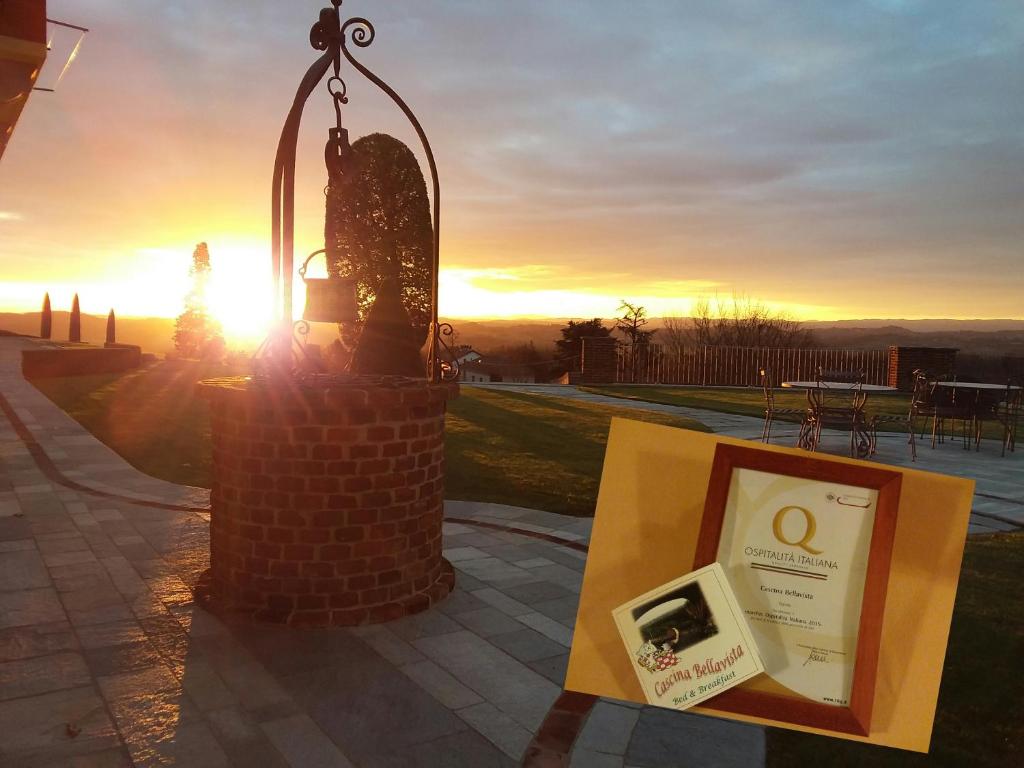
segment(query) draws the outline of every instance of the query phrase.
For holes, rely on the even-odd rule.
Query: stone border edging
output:
[[[65,476],[52,460],[28,428],[16,413],[4,395],[0,392],[0,410],[10,422],[20,440],[24,443],[40,470],[50,481],[76,491],[104,498],[108,498],[128,503],[166,510],[209,514],[209,507],[197,507],[173,504],[146,499],[141,499],[100,490],[82,484]]]

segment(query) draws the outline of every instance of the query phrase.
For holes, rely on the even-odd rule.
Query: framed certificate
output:
[[[764,663],[765,675],[705,701],[706,707],[861,735],[869,735],[883,614],[902,475],[877,468],[719,443],[716,449],[693,568],[717,562],[723,567]]]

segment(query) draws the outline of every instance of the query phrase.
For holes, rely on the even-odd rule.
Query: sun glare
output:
[[[248,247],[233,247],[211,243],[211,274],[207,289],[206,303],[210,315],[220,323],[229,346],[233,343],[251,344],[260,342],[267,334],[271,325],[273,305],[272,276],[263,254]]]

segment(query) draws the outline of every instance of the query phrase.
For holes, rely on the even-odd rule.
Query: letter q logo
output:
[[[774,515],[772,528],[775,538],[783,544],[799,547],[812,555],[821,554],[823,550],[814,549],[810,545],[816,531],[816,521],[814,515],[807,509],[793,504],[782,508]],[[795,510],[803,514],[805,525],[803,535],[796,540],[786,539],[783,529],[783,524],[788,513]]]

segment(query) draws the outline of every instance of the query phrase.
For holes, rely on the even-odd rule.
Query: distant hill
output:
[[[805,323],[821,346],[863,349],[883,349],[893,344],[913,346],[956,347],[964,354],[1024,356],[1024,320],[887,320],[812,321]],[[568,319],[457,320],[447,319],[456,330],[456,342],[484,351],[531,343],[542,353],[550,353]],[[139,345],[144,351],[162,354],[173,349],[174,320],[170,318],[117,317],[117,338],[119,342]],[[0,330],[36,336],[39,329],[39,312],[27,313],[0,313]],[[82,340],[100,343],[104,340],[106,317],[82,314]],[[329,344],[336,336],[333,326],[314,323],[310,341]],[[67,339],[68,312],[53,312],[54,339]],[[652,318],[649,328],[656,329],[663,325],[663,318]],[[605,319],[605,325],[611,327],[615,320]]]
[[[116,317],[116,338],[118,342],[140,346],[144,352],[163,354],[173,349],[174,318],[161,318]],[[38,336],[40,328],[40,312],[28,313],[0,313],[0,329],[25,335]],[[107,317],[82,313],[81,318],[82,341],[101,345],[105,339]],[[56,340],[68,339],[69,313],[65,311],[54,311],[52,315],[52,337]]]

